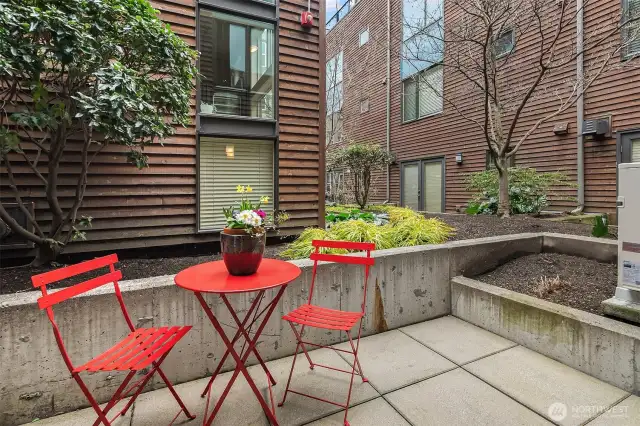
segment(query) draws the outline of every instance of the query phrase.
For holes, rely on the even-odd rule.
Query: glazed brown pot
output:
[[[221,234],[221,248],[225,265],[230,274],[236,276],[245,276],[254,274],[257,270],[262,260],[266,241],[266,233],[252,235],[248,233],[243,229],[235,229],[225,228]]]

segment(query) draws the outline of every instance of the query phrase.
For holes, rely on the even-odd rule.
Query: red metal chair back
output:
[[[312,244],[315,250],[310,256],[310,259],[314,261],[310,291],[308,300],[308,304],[311,304],[317,272],[317,266],[319,261],[327,261],[346,264],[355,264],[364,265],[365,269],[363,300],[361,307],[362,313],[365,314],[365,307],[370,267],[374,265],[375,261],[371,256],[371,251],[375,250],[375,244],[373,243],[321,240],[313,240]],[[346,249],[346,250],[366,252],[366,257],[358,256],[354,256],[351,254],[330,254],[320,253],[320,248]]]
[[[70,371],[74,368],[64,345],[59,328],[56,323],[52,307],[57,304],[84,293],[107,284],[113,283],[117,299],[129,328],[134,331],[135,327],[126,309],[118,282],[122,277],[121,271],[114,269],[119,257],[115,254],[109,255],[33,276],[32,281],[34,287],[40,288],[42,295],[38,300],[38,304],[41,310],[46,310],[49,319],[53,327],[54,334],[64,360]],[[51,293],[47,292],[47,285],[82,274],[109,266],[109,272],[105,274]]]

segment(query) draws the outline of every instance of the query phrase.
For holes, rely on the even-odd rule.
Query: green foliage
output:
[[[394,246],[399,247],[413,246],[431,244],[443,244],[454,233],[454,229],[439,219],[433,218],[427,218],[418,215],[404,220],[398,223],[393,229],[392,235]]]
[[[44,186],[52,218],[50,229],[46,234],[36,228],[35,233],[23,230],[38,247],[63,245],[73,238],[82,238],[77,231],[77,212],[85,192],[86,178],[91,161],[99,150],[112,143],[128,146],[131,150],[128,160],[141,169],[149,164],[143,150],[145,145],[165,138],[175,133],[174,125],[190,125],[190,99],[197,75],[196,60],[198,54],[162,22],[148,0],[0,0],[0,97],[0,155],[6,167],[11,168],[8,153],[20,152],[22,143],[28,143],[31,151],[37,145],[39,165],[27,164]],[[81,164],[77,169],[77,190],[70,208],[61,208],[56,196],[58,169],[71,145],[66,143],[69,137],[82,144]],[[43,177],[37,170],[43,162],[49,172]]]
[[[393,241],[391,229],[390,225],[380,226],[373,223],[360,220],[351,220],[353,221],[341,222],[331,227],[328,233],[329,239],[333,240],[357,242],[370,242],[375,243],[377,250],[393,248]]]
[[[560,172],[538,172],[532,168],[508,168],[509,186],[510,210],[512,214],[536,214],[549,205],[549,196],[554,195],[559,198],[569,199],[557,191],[557,189],[574,187],[565,174]],[[467,189],[474,192],[474,196],[467,209],[467,214],[496,214],[498,209],[499,191],[499,179],[497,170],[490,170],[469,174],[466,179]]]
[[[394,156],[388,152],[379,145],[374,143],[352,143],[344,147],[333,150],[327,157],[327,166],[329,170],[334,169],[349,169],[353,176],[353,185],[354,197],[358,205],[362,210],[366,207],[370,193],[371,180],[372,172],[382,169],[394,161]]]
[[[605,214],[599,215],[595,217],[593,226],[592,231],[592,235],[596,237],[603,237],[607,236],[609,232],[608,227],[608,216]]]
[[[429,244],[439,244],[444,242],[454,233],[454,229],[439,219],[428,219],[413,210],[399,207],[378,205],[370,207],[372,210],[379,211],[389,216],[389,223],[379,224],[359,218],[355,218],[335,223],[327,230],[308,228],[281,254],[284,258],[295,259],[308,258],[313,250],[311,243],[313,239],[320,239],[359,242],[374,242],[377,250],[398,247],[402,247]],[[340,215],[345,210],[345,206],[337,206],[327,210],[333,214]],[[342,253],[345,251],[326,249],[321,252]]]

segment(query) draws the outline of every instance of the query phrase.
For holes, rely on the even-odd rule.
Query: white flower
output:
[[[247,225],[255,227],[260,226],[262,222],[262,218],[258,214],[253,211],[249,210],[239,212],[236,219]]]

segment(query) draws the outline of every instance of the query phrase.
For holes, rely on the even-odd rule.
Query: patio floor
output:
[[[365,338],[361,341],[360,358],[363,369],[370,382],[362,383],[356,376],[349,414],[350,425],[537,425],[550,424],[573,425],[640,425],[640,398],[456,318],[448,316]],[[289,393],[285,406],[276,410],[280,425],[342,425],[343,414],[338,407]],[[341,402],[346,398],[349,375],[321,368],[310,370],[303,355],[298,359],[291,388]],[[240,376],[225,402],[214,425],[268,425],[266,418],[244,378]],[[167,425],[179,409],[166,389],[143,394],[126,417],[117,421],[115,426]],[[205,402],[199,395],[208,380],[203,379],[176,386],[186,404],[198,417],[189,423],[182,414],[176,424],[201,425]],[[38,421],[39,426],[56,426],[91,425],[96,417],[93,410],[87,409]],[[273,389],[278,401],[284,389],[291,362],[289,357],[269,362],[268,366],[278,383]],[[314,362],[349,367],[342,355],[329,349],[320,349],[310,353]],[[260,367],[253,366],[248,370],[266,393],[266,380]],[[214,384],[214,398],[220,395],[231,373],[226,373]]]

